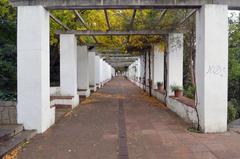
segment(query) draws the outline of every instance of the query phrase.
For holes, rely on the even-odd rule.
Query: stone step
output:
[[[5,141],[11,138],[11,137],[16,135],[22,131],[23,131],[24,127],[23,129],[23,125],[18,124],[14,124],[12,125],[0,125],[0,142]]]
[[[50,96],[50,100],[61,99],[73,99],[75,97],[73,96]]]
[[[57,109],[72,109],[72,105],[68,104],[56,104],[53,106]]]
[[[28,131],[23,131],[14,136],[8,140],[1,142],[0,143],[0,157],[2,157],[15,148],[21,144],[22,144],[28,141],[36,135],[36,131],[34,130],[26,130]]]

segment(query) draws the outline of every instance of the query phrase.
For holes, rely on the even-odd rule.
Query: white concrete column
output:
[[[164,80],[164,52],[160,50],[160,48],[159,43],[158,45],[154,45],[154,49],[153,62],[153,88],[157,89],[157,82],[162,82],[163,84]]]
[[[95,74],[96,74],[95,59],[95,54],[96,56],[95,52],[89,52],[89,84],[90,90],[95,92],[96,90],[96,79]]]
[[[104,59],[100,58],[100,62],[99,65],[100,63],[99,68],[100,73],[99,71],[100,77],[100,86],[103,86],[104,76],[103,71],[104,73],[103,68],[104,70],[103,60]]]
[[[111,66],[108,64],[107,63],[108,69],[108,79],[111,80]]]
[[[41,133],[48,129],[55,121],[55,108],[50,108],[50,89],[49,54],[49,13],[41,6],[22,6],[18,8],[18,14],[17,37],[17,92],[18,96],[17,103],[17,120],[19,124],[23,124],[25,129],[36,129],[38,133]]]
[[[100,57],[99,56],[95,56],[95,77],[96,85],[99,89],[101,86],[101,85],[100,82],[101,84],[100,77]]]
[[[146,83],[148,87],[149,81],[148,83],[149,79],[149,57],[147,52],[146,55]]]
[[[223,132],[227,130],[227,105],[228,83],[228,5],[205,5],[197,12],[196,23],[196,45],[197,43],[196,52],[196,82],[198,103],[198,107],[200,119],[200,124],[203,131],[207,133],[210,132]]]
[[[73,107],[77,106],[79,103],[79,98],[77,94],[77,41],[75,35],[69,35],[64,34],[60,35],[60,79],[61,95],[64,96],[73,96]]]
[[[103,76],[103,82],[105,85],[106,77],[106,72],[107,70],[106,63],[103,59],[103,66],[102,70]]]
[[[87,46],[78,46],[77,49],[77,63],[78,69],[77,73],[78,77],[78,94],[82,96],[86,96],[86,97],[90,96],[89,79],[89,56]]]
[[[141,56],[140,59],[140,72],[141,84],[143,84],[144,72],[145,67],[144,60],[144,56]]]
[[[183,85],[183,34],[169,34],[168,45],[168,52],[167,61],[168,65],[167,84],[167,94],[169,95],[173,95],[171,88],[172,85],[176,85],[182,87]]]
[[[137,81],[139,82],[139,78],[141,77],[141,60],[142,59],[138,58],[137,63],[137,79],[138,77]]]
[[[111,68],[111,76],[114,77],[116,76],[115,70],[112,66]]]

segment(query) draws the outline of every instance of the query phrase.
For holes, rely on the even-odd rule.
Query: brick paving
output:
[[[36,137],[27,145],[19,156],[20,159],[129,159],[220,159],[240,159],[240,134],[230,132],[219,134],[201,134],[193,133],[188,131],[189,125],[187,124],[155,99],[149,97],[142,91],[124,78],[119,77],[114,79],[96,93],[86,100],[70,114],[61,120],[42,135]]]

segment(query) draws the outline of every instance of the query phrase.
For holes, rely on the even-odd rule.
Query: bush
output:
[[[172,85],[171,88],[172,91],[183,91],[183,88],[180,86],[176,85]]]
[[[228,122],[230,122],[237,119],[238,117],[239,119],[239,108],[238,103],[236,99],[231,99],[228,103]]]
[[[196,88],[194,86],[190,85],[186,86],[184,89],[184,93],[183,91],[184,95],[185,96],[189,98],[194,99],[195,99],[195,94]]]
[[[7,91],[2,92],[4,91],[0,91],[0,100],[5,101],[16,101],[17,97],[16,93]]]

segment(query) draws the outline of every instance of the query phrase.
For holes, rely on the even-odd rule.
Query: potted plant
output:
[[[163,82],[157,82],[157,89],[161,91],[164,91],[164,86]]]
[[[181,97],[183,93],[183,88],[180,86],[176,85],[172,85],[171,88],[171,89],[174,93],[175,97]]]

